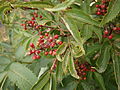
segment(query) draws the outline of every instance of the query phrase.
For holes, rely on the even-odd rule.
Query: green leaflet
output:
[[[96,78],[96,79],[99,83],[101,86],[102,90],[106,90],[104,82],[102,75],[96,72],[94,72],[94,74]]]
[[[95,69],[100,73],[103,73],[107,68],[110,58],[111,45],[110,47],[110,45],[106,45],[103,49],[102,47],[102,50],[100,58],[99,58],[97,63],[98,67],[98,68]]]
[[[67,51],[65,54],[63,59],[64,59],[62,64],[62,68],[65,74],[67,73],[67,68],[70,58],[70,51]]]
[[[42,89],[43,90],[51,90],[51,88],[50,85],[51,87],[50,83],[51,85],[50,81],[51,80],[49,80]]]
[[[1,83],[7,74],[7,72],[4,72],[0,73],[0,83]]]
[[[66,45],[68,44],[64,42],[63,44],[58,47],[57,51],[57,55],[63,54],[65,51],[68,45]]]
[[[118,86],[118,90],[120,90],[120,56],[117,56],[114,52],[112,56],[113,63],[114,71],[116,82]]]
[[[13,4],[11,5],[14,7],[34,7],[39,8],[52,7],[53,5],[51,3],[39,1],[32,1],[30,2],[21,2]]]
[[[69,70],[71,75],[77,79],[79,79],[79,76],[77,75],[77,71],[76,71],[73,59],[73,57],[74,56],[70,55],[69,64]]]
[[[56,90],[57,86],[56,75],[55,73],[51,73],[52,85],[52,86],[51,90]]]
[[[9,68],[8,77],[10,80],[11,81],[17,85],[19,89],[20,88],[22,90],[30,90],[30,89],[37,80],[37,77],[26,67],[19,63],[12,63]]]
[[[94,26],[93,27],[92,25],[91,30],[93,30],[94,33],[98,36],[99,40],[100,43],[102,40],[102,29],[98,27]]]
[[[81,48],[81,49],[83,53],[84,55],[85,53],[83,46],[83,40],[81,36],[79,30],[78,32],[78,28],[76,24],[74,19],[66,15],[65,14],[64,18],[61,19],[64,21],[64,22],[67,28],[72,35],[73,37],[77,42]]]
[[[21,47],[17,48],[15,55],[17,59],[23,58],[25,54],[25,48],[23,46],[19,46]]]
[[[93,30],[90,28],[94,27],[92,25],[84,24],[82,29],[81,32],[82,37],[83,35],[84,42],[85,42],[90,38],[92,37]]]
[[[31,90],[41,90],[49,80],[50,78],[50,72],[45,72],[39,79],[37,83],[33,86]]]
[[[63,59],[60,55],[56,55],[57,60],[61,62],[63,61]]]
[[[88,24],[99,26],[99,22],[93,19],[90,15],[86,13],[81,10],[77,9],[73,9],[68,11],[67,10],[66,15],[72,18],[80,21]]]
[[[104,17],[100,24],[100,26],[102,26],[107,23],[111,21],[117,16],[120,11],[120,0],[111,0],[110,3],[109,7],[107,11],[107,13]]]
[[[45,8],[45,10],[52,11],[57,11],[64,10],[74,2],[76,0],[67,0],[64,2],[59,4],[52,8]]]
[[[78,28],[74,20],[71,18],[67,16],[63,17],[65,18],[62,18],[67,28],[77,42],[82,43],[82,38],[80,36],[80,31],[79,33]]]
[[[56,70],[56,77],[58,81],[58,82],[62,81],[63,76],[62,63],[63,62],[58,62]]]

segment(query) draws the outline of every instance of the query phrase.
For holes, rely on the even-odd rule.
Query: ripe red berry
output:
[[[96,8],[99,8],[101,6],[97,5],[96,4]]]
[[[99,8],[96,10],[99,12],[102,10]]]
[[[112,33],[109,37],[108,35],[108,39],[112,39],[113,37]]]
[[[39,29],[39,26],[34,27],[37,29]]]
[[[96,12],[97,15],[101,15],[101,12]]]
[[[32,59],[35,60],[37,59],[37,55],[33,55]]]
[[[46,52],[43,54],[48,55],[49,52]]]
[[[39,50],[37,50],[36,53],[38,54],[42,51]]]
[[[53,40],[53,38],[51,37],[47,40],[50,42],[54,41]]]
[[[105,10],[100,11],[104,13],[107,11]]]
[[[83,80],[86,80],[86,77],[83,77]]]
[[[103,9],[107,7],[104,5],[99,6]]]
[[[60,45],[64,42],[61,41],[59,41],[58,44]]]
[[[60,37],[57,35],[55,35],[54,38],[57,39]]]
[[[33,20],[35,20],[35,17],[30,18]]]
[[[38,14],[34,12],[34,14],[33,12],[34,17],[38,17]]]
[[[108,30],[105,30],[104,33],[106,35],[109,33]]]
[[[53,53],[52,49],[50,52],[49,50],[49,54],[52,55]]]
[[[30,43],[30,47],[32,48],[36,48],[35,47],[33,43]]]
[[[45,32],[45,36],[48,36],[50,34],[46,33]]]
[[[104,0],[102,0],[102,3],[105,4],[107,2]]]
[[[113,30],[117,30],[117,27],[114,27]]]
[[[42,35],[41,34],[40,39],[43,39],[45,37]]]
[[[20,25],[25,27],[26,25],[27,24],[22,24]]]
[[[53,43],[50,44],[51,47],[54,47],[55,45],[54,41]]]
[[[38,59],[42,58],[38,55],[36,55],[36,58]]]
[[[53,51],[52,56],[55,56],[56,55],[56,51]]]
[[[40,15],[40,18],[42,18],[42,15]]]

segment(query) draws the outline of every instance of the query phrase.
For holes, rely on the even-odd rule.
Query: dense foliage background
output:
[[[23,0],[0,0],[0,54],[0,89],[3,90],[120,90],[120,12],[120,0]]]

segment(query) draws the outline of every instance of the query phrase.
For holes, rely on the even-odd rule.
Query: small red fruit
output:
[[[35,47],[33,43],[30,43],[30,47],[32,48],[36,48]]]
[[[36,58],[38,59],[42,58],[38,55],[36,55]]]
[[[35,17],[30,18],[33,20],[35,20]]]
[[[112,33],[109,37],[108,35],[108,39],[112,39],[113,37]]]
[[[114,27],[113,30],[117,30],[117,27]]]
[[[57,39],[60,37],[57,35],[55,35],[54,38]]]
[[[52,55],[53,53],[52,49],[50,52],[49,50],[49,54]]]
[[[53,43],[50,44],[51,47],[54,47],[55,45],[54,41]]]
[[[40,18],[42,18],[42,15],[40,15]]]
[[[46,52],[43,54],[48,55],[49,52]]]
[[[38,54],[42,51],[39,50],[37,50],[36,53]]]
[[[96,12],[97,15],[101,15],[101,12]]]
[[[104,5],[99,6],[103,9],[107,7]]]
[[[59,41],[58,44],[60,45],[64,42],[61,41]]]
[[[96,4],[96,8],[99,8],[101,6],[97,5]]]
[[[32,59],[35,60],[37,59],[37,55],[33,55]]]
[[[106,35],[109,33],[108,30],[105,30],[104,33]]]
[[[50,34],[46,33],[45,32],[45,36],[48,36]]]

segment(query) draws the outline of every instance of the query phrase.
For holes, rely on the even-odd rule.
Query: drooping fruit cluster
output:
[[[116,33],[120,33],[120,27],[117,27],[113,25],[109,25],[111,26],[109,28],[105,28],[104,32],[102,33],[104,33],[103,36],[105,38],[112,39],[113,38],[113,34]]]
[[[42,15],[38,15],[35,11],[32,15],[32,16],[31,20],[26,20],[24,24],[21,25],[24,27],[24,30],[30,30],[34,32],[37,32],[37,34],[35,35],[39,36],[39,37],[36,44],[32,43],[30,43],[30,48],[28,53],[26,54],[29,55],[33,55],[32,58],[32,59],[36,60],[34,59],[40,59],[41,57],[41,55],[47,55],[45,56],[50,55],[55,56],[56,54],[56,53],[58,46],[62,44],[63,42],[59,40],[60,35],[57,34],[53,36],[54,35],[51,35],[50,31],[52,30],[56,30],[55,28],[48,26],[44,24],[45,25],[39,25],[38,22],[39,24],[38,20],[43,20],[43,16]]]
[[[33,13],[32,14],[31,20],[27,20],[22,24],[20,25],[24,27],[24,30],[37,30],[41,29],[43,25],[39,25],[37,21],[38,20],[39,21],[43,19],[42,15],[39,15],[35,12]]]
[[[107,12],[107,10],[110,0],[102,0],[101,4],[97,4],[96,7],[97,8],[96,15],[105,15]]]
[[[59,36],[60,35],[54,35],[53,37],[48,33],[43,33],[45,34],[41,34],[36,45],[36,47],[32,42],[30,45],[31,48],[29,52],[28,51],[28,55],[30,55],[34,54],[32,58],[33,59],[40,59],[40,53],[41,53],[47,56],[48,55],[50,55],[55,56],[56,54],[57,49],[56,48],[63,43],[61,42],[63,41],[58,40]]]
[[[86,80],[87,78],[86,79],[87,72],[92,71],[90,72],[95,72],[95,68],[94,70],[91,65],[87,62],[81,63],[77,60],[73,63],[75,63],[76,70],[79,77],[81,77],[81,80]]]

